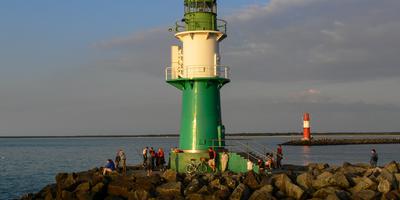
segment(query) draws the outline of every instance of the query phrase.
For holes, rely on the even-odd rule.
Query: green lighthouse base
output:
[[[185,152],[177,153],[171,152],[169,156],[170,162],[170,169],[174,170],[179,173],[187,173],[186,169],[187,165],[191,163],[193,158],[195,163],[199,163],[202,158],[206,158],[208,161],[208,152],[190,153]],[[228,152],[229,159],[226,171],[229,171],[237,173],[243,173],[247,172],[247,162],[248,160],[244,157],[242,153]],[[218,153],[216,161],[217,171],[221,171],[221,158],[222,152]],[[257,173],[259,172],[258,167],[254,162],[253,164],[253,170]],[[208,172],[212,172],[211,168],[208,166]]]

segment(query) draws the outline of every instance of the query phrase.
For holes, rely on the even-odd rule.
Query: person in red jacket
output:
[[[165,165],[165,156],[164,152],[162,148],[160,148],[158,149],[157,158],[157,165],[160,170],[163,171],[165,170],[164,163]]]
[[[217,156],[215,151],[214,151],[212,147],[209,147],[208,154],[209,152],[209,159],[208,163],[211,168],[213,171],[214,173],[216,170],[216,165],[215,161],[216,157]]]

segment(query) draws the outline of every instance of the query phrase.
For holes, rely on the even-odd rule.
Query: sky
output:
[[[0,136],[41,136],[117,134],[170,134],[179,132],[181,93],[164,81],[164,69],[170,65],[170,46],[180,44],[168,30],[183,14],[183,0],[130,1],[126,0],[112,1],[108,0],[64,1],[40,0],[31,1],[17,0],[5,0],[0,2]],[[231,82],[222,88],[221,93],[223,122],[228,133],[255,132],[300,132],[302,128],[302,113],[310,112],[312,132],[379,132],[400,131],[400,11],[400,0],[218,0],[218,17],[228,21],[228,38],[221,43],[222,64],[231,68]]]

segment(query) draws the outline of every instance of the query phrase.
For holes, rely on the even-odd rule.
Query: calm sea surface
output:
[[[0,139],[0,199],[10,199],[17,198],[26,193],[38,191],[46,185],[55,182],[55,175],[60,172],[74,172],[86,170],[104,165],[107,158],[114,158],[117,150],[121,148],[126,152],[128,164],[136,164],[141,162],[141,149],[145,146],[161,147],[168,151],[172,147],[178,146],[178,138],[173,137],[169,138],[158,138],[66,138],[54,139]],[[377,149],[380,164],[388,162],[392,160],[400,161],[400,145],[394,144],[387,145],[350,145],[328,146],[301,147],[291,146],[284,146],[284,163],[304,165],[311,162],[324,162],[332,164],[341,164],[346,161],[354,163],[369,161],[369,150],[373,148]],[[248,140],[237,140],[243,144],[248,144],[262,153],[276,148],[276,144],[284,142],[295,138],[292,137],[275,137],[238,137],[235,139],[250,139]],[[235,141],[227,141],[227,146],[238,143]],[[344,136],[336,136],[339,138],[344,138]],[[364,136],[370,138],[373,136]]]

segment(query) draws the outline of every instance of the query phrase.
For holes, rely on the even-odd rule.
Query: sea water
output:
[[[0,139],[0,199],[15,199],[26,193],[37,192],[47,184],[54,183],[56,174],[60,172],[75,172],[87,170],[96,167],[103,166],[108,158],[114,159],[117,151],[122,148],[127,156],[127,165],[142,163],[141,150],[146,146],[157,148],[163,148],[168,156],[169,148],[178,146],[178,137],[152,137],[134,138],[130,137],[122,138],[115,138],[105,137],[103,138],[34,138]],[[323,162],[335,165],[339,165],[345,162],[359,163],[362,162],[366,163],[369,162],[369,153],[371,148],[375,148],[379,156],[379,164],[390,162],[392,160],[400,161],[400,145],[396,144],[388,144],[386,145],[345,145],[305,147],[301,146],[284,146],[284,164],[290,164],[305,165],[312,162]],[[250,149],[263,153],[276,150],[276,145],[295,138],[291,137],[275,136],[265,137],[233,137],[226,141],[226,144],[229,148],[246,150],[246,144]],[[337,136],[342,138],[345,136]]]

